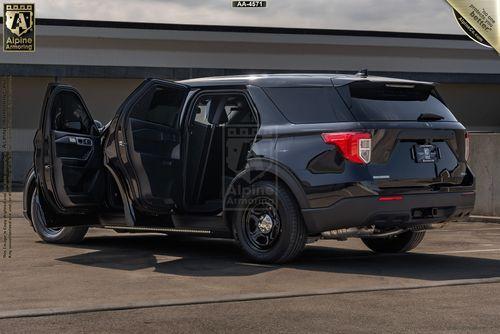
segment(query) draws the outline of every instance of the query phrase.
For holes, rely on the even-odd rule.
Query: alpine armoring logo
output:
[[[229,127],[225,128],[222,143],[224,150],[224,158],[222,171],[224,207],[224,210],[243,210],[261,197],[269,197],[274,195],[266,193],[260,193],[263,189],[255,189],[250,186],[263,179],[274,182],[278,185],[278,177],[269,178],[270,175],[278,175],[277,166],[274,164],[268,164],[255,169],[248,167],[246,158],[255,158],[254,153],[251,149],[255,142],[258,130],[256,124],[252,122],[247,124],[242,123],[234,124]],[[272,135],[266,140],[259,140],[260,149],[277,154],[274,149],[275,139]],[[238,182],[231,182],[225,183],[224,180],[228,180],[236,178]],[[278,160],[277,156],[273,158],[271,155],[271,160]],[[240,174],[241,170],[246,170],[246,173]]]
[[[31,52],[35,51],[35,21],[34,4],[4,4],[4,15],[3,20],[4,24],[3,35],[3,51],[26,52]]]
[[[486,47],[492,48],[491,47],[491,46],[481,34],[468,23],[462,15],[455,10],[453,10],[456,19],[459,25],[466,34],[472,39],[476,42]]]
[[[500,5],[500,0],[446,0],[453,10],[453,14],[457,22],[462,29],[472,40],[485,47],[492,48],[496,50],[500,55],[500,19],[498,9]]]

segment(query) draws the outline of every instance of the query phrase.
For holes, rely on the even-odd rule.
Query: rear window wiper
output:
[[[438,121],[444,119],[444,117],[440,115],[432,113],[421,113],[417,119],[419,121]]]

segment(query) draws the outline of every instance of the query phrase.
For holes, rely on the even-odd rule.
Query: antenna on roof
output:
[[[355,74],[358,76],[363,77],[367,77],[368,75],[368,71],[367,69],[363,69],[359,71]]]

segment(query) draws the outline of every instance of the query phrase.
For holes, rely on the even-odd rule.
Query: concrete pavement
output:
[[[231,333],[376,333],[498,333],[500,308],[497,294],[500,284],[481,284],[464,287],[462,286],[392,291],[377,291],[365,293],[352,293],[336,295],[264,300],[259,301],[222,303],[103,312],[80,313],[68,315],[0,320],[1,333],[89,333]]]
[[[72,320],[96,325],[75,329],[83,332],[101,325],[109,325],[110,330],[131,329],[150,320],[152,325],[162,321],[162,327],[180,330],[221,331],[216,322],[236,330],[254,320],[263,319],[276,325],[279,331],[289,331],[294,326],[305,331],[309,325],[314,332],[329,324],[346,331],[359,323],[358,331],[364,332],[363,319],[377,319],[387,311],[392,315],[387,328],[396,329],[412,319],[412,312],[425,319],[427,307],[441,312],[441,317],[428,312],[430,328],[445,329],[445,320],[451,317],[457,331],[500,328],[500,320],[489,318],[489,312],[500,313],[500,294],[498,290],[500,279],[500,225],[477,223],[454,223],[440,230],[429,231],[421,246],[410,254],[376,255],[367,250],[361,242],[355,239],[344,242],[322,241],[309,245],[297,260],[284,266],[249,264],[233,241],[166,236],[118,234],[111,231],[96,229],[91,231],[83,243],[78,245],[51,245],[42,243],[24,219],[14,218],[12,224],[12,259],[0,259],[0,334],[15,328],[27,331],[40,325],[40,329],[70,331]],[[457,315],[470,313],[470,327],[460,327],[463,322]],[[314,320],[299,324],[300,314],[310,315]],[[215,325],[205,327],[193,319],[203,319]],[[394,309],[402,318],[394,318]],[[457,304],[449,306],[455,297]],[[184,325],[172,323],[189,321]]]

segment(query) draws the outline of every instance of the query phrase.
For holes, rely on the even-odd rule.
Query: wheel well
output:
[[[277,182],[285,187],[289,191],[293,194],[289,186],[280,177],[273,173],[266,171],[265,172],[256,170],[253,170],[240,177],[237,176],[236,180],[230,186],[231,188],[236,189],[239,187],[246,187],[259,181],[273,181]]]
[[[298,208],[303,219],[301,209],[300,211],[301,206],[298,199],[296,194],[291,188],[281,177],[276,174],[267,171],[253,170],[243,176],[239,177],[229,186],[233,189],[240,190],[254,183],[261,181],[267,181],[276,182],[287,190],[292,196]],[[228,221],[228,226],[232,225],[232,216],[234,213],[231,209],[236,207],[236,203],[235,196],[229,195],[224,199],[225,203],[225,207],[227,211],[225,214]]]

